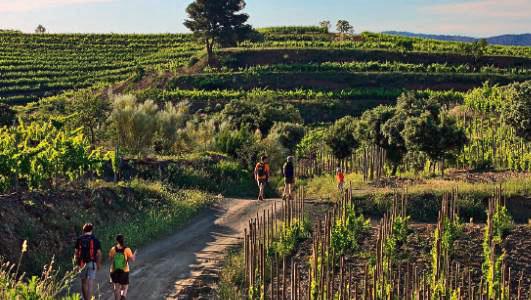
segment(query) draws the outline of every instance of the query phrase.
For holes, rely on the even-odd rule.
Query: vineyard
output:
[[[238,283],[239,288],[224,286],[221,297],[234,298],[241,292],[248,299],[493,299],[526,299],[530,290],[529,249],[531,245],[527,242],[512,244],[515,240],[526,240],[531,232],[525,225],[515,225],[504,206],[501,189],[488,201],[486,225],[480,225],[464,222],[459,215],[459,195],[456,191],[444,195],[440,203],[440,210],[433,224],[414,223],[409,214],[406,195],[396,190],[391,207],[379,222],[371,221],[358,213],[357,207],[360,203],[352,197],[352,188],[340,195],[324,214],[308,213],[313,210],[301,187],[295,201],[283,204],[280,210],[273,206],[249,220],[249,226],[246,230],[241,263],[238,267],[242,281]],[[236,278],[222,277],[230,281]]]
[[[56,94],[66,90],[90,87],[96,83],[107,82],[112,83],[130,78],[145,69],[166,70],[175,70],[187,64],[190,57],[196,53],[201,48],[192,39],[190,35],[120,35],[116,34],[102,35],[79,34],[75,35],[31,35],[15,33],[0,33],[0,101],[12,104],[23,104]]]
[[[16,262],[21,242],[29,243],[31,250],[19,267],[33,275],[56,254],[58,265],[69,267],[71,240],[85,219],[94,220],[107,248],[120,230],[135,247],[144,246],[192,220],[192,225],[218,222],[225,210],[202,216],[203,208],[218,205],[223,197],[243,203],[246,217],[231,224],[242,231],[235,239],[242,242],[225,260],[214,280],[193,279],[214,286],[203,298],[236,299],[529,299],[531,295],[530,191],[531,153],[531,48],[485,45],[478,52],[470,44],[401,37],[374,33],[333,33],[320,26],[261,27],[240,42],[217,40],[213,53],[193,34],[27,34],[0,30],[0,216],[11,222],[0,230],[0,292],[2,298],[2,274],[13,276],[1,256]],[[251,206],[247,203],[257,192],[252,172],[261,156],[268,155],[272,172],[265,196],[274,200]],[[287,156],[294,156],[297,179],[294,200],[280,200],[285,183],[281,171]],[[214,237],[232,230],[216,228],[196,238],[215,245]],[[339,168],[348,180],[344,190],[338,191],[335,174]],[[154,269],[133,274],[133,287]],[[11,289],[26,283],[16,270]],[[48,249],[43,255],[34,251],[43,245]],[[176,277],[163,284],[174,287]],[[200,288],[186,299],[196,299]],[[198,251],[177,256],[198,256]]]
[[[287,73],[288,80],[294,80],[288,75],[312,77],[304,74],[311,72],[316,75],[328,72],[350,73],[355,72],[374,72],[374,80],[380,82],[377,86],[385,85],[405,75],[412,76],[411,81],[433,81],[421,87],[414,87],[406,81],[394,86],[401,88],[441,88],[436,82],[453,79],[452,75],[470,73],[475,75],[452,80],[456,82],[468,82],[463,86],[456,84],[455,89],[465,89],[478,85],[487,80],[492,82],[507,83],[528,78],[531,52],[525,47],[487,46],[484,56],[477,57],[462,55],[465,44],[406,38],[387,35],[364,33],[354,41],[346,40],[338,41],[335,35],[313,27],[278,27],[259,29],[262,39],[240,43],[237,48],[222,52],[229,54],[224,60],[228,66],[254,64],[248,58],[266,60],[258,66],[244,69],[245,73]],[[7,31],[0,34],[0,102],[16,105],[28,103],[69,90],[89,87],[97,83],[109,83],[140,78],[147,72],[176,72],[188,65],[199,60],[201,47],[190,34],[126,35],[115,34],[105,35],[85,34],[59,35],[55,34],[31,35]],[[334,75],[329,80],[345,81],[345,86],[363,86],[371,81],[361,74],[355,77],[342,78]],[[206,77],[199,83],[189,83],[197,88],[218,87],[228,83]],[[257,79],[265,82],[257,87],[287,88],[267,79]],[[314,86],[301,83],[293,87],[323,88],[323,84]],[[385,78],[379,79],[378,72],[394,72]],[[435,74],[428,77],[416,73]],[[253,53],[259,51],[259,59]]]

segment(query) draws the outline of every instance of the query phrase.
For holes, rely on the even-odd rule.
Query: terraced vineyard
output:
[[[316,91],[327,90],[341,91],[359,87],[367,88],[408,89],[466,90],[480,85],[485,81],[503,84],[528,79],[531,62],[531,52],[528,47],[487,46],[484,56],[463,55],[464,43],[452,43],[366,33],[346,39],[314,27],[279,27],[260,29],[262,40],[241,42],[237,48],[221,51],[221,62],[226,68],[219,71],[180,77],[174,80],[170,88],[210,90],[217,89],[285,89],[302,88]],[[142,35],[94,34],[47,34],[43,35],[2,32],[0,39],[0,102],[19,105],[57,94],[66,90],[84,88],[103,82],[115,82],[140,76],[147,70],[175,72],[190,62],[192,57],[199,57],[202,47],[188,34]],[[374,101],[375,92],[368,92],[367,97]]]
[[[84,88],[100,82],[114,82],[127,79],[144,69],[151,68],[158,70],[174,70],[186,64],[191,56],[201,48],[193,41],[191,35],[179,34],[154,35],[84,34],[50,34],[40,35],[36,34],[0,33],[0,102],[12,104],[22,104],[34,101],[40,98],[53,95],[65,90]]]

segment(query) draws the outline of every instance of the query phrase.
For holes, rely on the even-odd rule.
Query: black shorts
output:
[[[121,270],[118,270],[111,273],[111,279],[113,283],[123,285],[128,285],[129,283],[129,272],[125,272]]]
[[[295,181],[294,177],[285,177],[284,180],[285,184],[294,184],[295,182]]]

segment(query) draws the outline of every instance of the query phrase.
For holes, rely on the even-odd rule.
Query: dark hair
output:
[[[269,158],[265,155],[262,155],[264,156],[261,156],[260,160],[261,158],[261,161],[267,160],[265,159]]]
[[[125,240],[123,235],[122,234],[118,234],[116,237],[116,240],[118,243],[122,248],[125,248]]]
[[[84,233],[92,232],[93,230],[93,226],[94,228],[93,224],[89,223],[87,223],[83,225],[82,229]]]

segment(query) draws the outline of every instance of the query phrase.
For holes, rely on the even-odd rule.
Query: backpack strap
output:
[[[92,237],[91,236],[89,244],[90,258],[94,261],[96,260],[94,250],[94,238]]]

